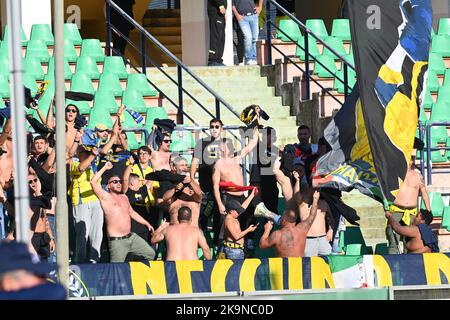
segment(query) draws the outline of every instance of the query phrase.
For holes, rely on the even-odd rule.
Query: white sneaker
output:
[[[244,66],[244,62],[241,62],[237,65],[240,66]]]
[[[257,65],[258,64],[256,60],[248,60],[247,65]]]

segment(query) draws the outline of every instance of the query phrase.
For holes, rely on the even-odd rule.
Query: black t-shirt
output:
[[[127,190],[126,195],[128,197],[131,207],[146,220],[149,221],[149,214],[146,207],[145,200],[148,196],[147,186],[142,186],[138,191],[134,191],[130,189]]]
[[[262,181],[261,179],[267,176],[273,176],[273,165],[279,152],[278,146],[272,145],[269,150],[266,144],[263,144],[261,139],[253,151],[253,155],[252,160],[250,172],[250,179],[251,183],[261,183]]]
[[[202,192],[213,192],[212,179],[212,170],[214,165],[220,156],[220,144],[219,146],[220,139],[213,140],[209,137],[198,140],[194,152],[194,157],[199,159],[199,165],[198,169],[199,173],[199,181]]]
[[[237,11],[242,15],[245,15],[249,13],[255,14],[256,12],[255,1],[253,0],[233,0],[232,2],[233,6],[235,6]]]

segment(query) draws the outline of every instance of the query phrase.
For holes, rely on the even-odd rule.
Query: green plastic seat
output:
[[[350,54],[348,54],[344,55],[344,59],[348,62],[352,64],[354,67],[355,65],[354,55],[352,50],[350,50]]]
[[[92,109],[88,101],[77,101],[69,99],[67,99],[65,100],[66,106],[72,104],[78,107],[80,114],[85,115],[89,115]]]
[[[431,138],[431,142],[433,146],[434,146],[439,143],[446,143],[448,135],[447,130],[445,126],[432,126],[430,129]]]
[[[8,43],[4,41],[0,43],[0,59],[4,59],[4,58],[8,59],[9,57],[9,52]]]
[[[75,73],[72,78],[70,90],[72,91],[89,93],[90,94],[94,94],[95,92],[92,82],[88,74],[79,73]]]
[[[32,75],[37,79],[35,80],[40,80],[44,79],[45,75],[40,61],[38,58],[30,57],[26,57],[23,61],[23,67],[26,72]]]
[[[50,55],[48,51],[47,46],[45,42],[41,40],[29,40],[26,52],[26,57],[38,58],[42,63],[46,63],[50,60]]]
[[[126,132],[127,139],[128,143],[128,150],[137,150],[140,146],[140,145],[137,140],[136,135],[134,132]]]
[[[437,34],[439,35],[434,35],[432,38],[431,52],[438,53],[442,55],[444,57],[450,57],[450,35],[441,35]]]
[[[425,112],[424,108],[420,108],[419,115],[419,120],[423,123],[427,122],[429,120],[426,113]]]
[[[325,43],[331,47],[333,49],[341,56],[346,56],[347,54],[343,43],[341,39],[333,37],[328,37],[325,39]],[[324,55],[329,55],[331,56],[336,60],[340,58],[333,53],[328,49],[328,48],[324,47],[323,52]]]
[[[314,74],[315,74],[322,78],[333,78],[336,72],[337,72],[337,68],[333,57],[328,55],[321,55],[316,58],[316,60],[314,64]],[[324,68],[326,67],[327,69]]]
[[[117,113],[118,107],[114,96],[111,92],[107,91],[97,91],[95,95],[93,108],[96,109],[101,109],[108,113],[112,114],[113,113]]]
[[[442,217],[443,212],[444,208],[444,202],[441,193],[437,192],[428,192],[428,193],[430,200],[431,210],[434,217]],[[425,210],[425,205],[422,199],[422,204],[421,208]]]
[[[444,86],[439,88],[437,102],[443,102],[450,103],[450,86]]]
[[[157,95],[157,91],[151,86],[147,79],[146,75],[139,73],[135,73],[133,74],[129,74],[128,76],[126,89],[129,90],[135,90],[140,92],[144,96],[155,96]]]
[[[38,105],[39,110],[41,110],[41,111],[45,118],[46,117],[51,103],[54,96],[55,89],[54,86],[49,84],[46,91],[45,90],[44,94],[40,97]]]
[[[89,122],[88,127],[93,130],[98,123],[102,123],[106,125],[109,129],[112,129],[113,123],[112,118],[111,118],[109,113],[104,113],[106,112],[102,109],[91,108],[93,109],[90,112],[89,118]]]
[[[153,125],[155,119],[168,119],[168,116],[166,110],[162,107],[149,107],[146,112],[145,126],[149,132],[150,132]]]
[[[5,103],[2,96],[0,94],[0,108],[4,108],[5,107]]]
[[[437,92],[440,86],[439,80],[437,75],[435,72],[431,71],[429,71],[428,74],[427,86],[431,92]]]
[[[350,244],[346,246],[345,255],[362,255],[362,244]]]
[[[64,62],[64,74],[65,80],[69,80],[72,79],[72,72],[67,59],[65,57]],[[54,57],[52,57],[49,62],[49,66],[48,69],[47,74],[54,74],[55,62],[55,61]]]
[[[122,105],[132,108],[135,111],[141,113],[145,113],[147,109],[147,105],[146,107],[142,94],[138,91],[134,90],[126,90],[123,92],[122,101]]]
[[[312,31],[315,35],[323,39],[324,39],[329,36],[323,20],[321,19],[307,19],[306,22],[306,27]]]
[[[450,230],[450,206],[446,206],[443,211],[442,219],[442,223],[441,224],[442,228],[446,228],[449,232]]]
[[[450,35],[450,18],[440,18],[438,26],[438,34],[441,35]]]
[[[434,102],[432,98],[431,94],[429,90],[426,90],[422,104],[422,109],[430,110],[431,109]]]
[[[279,21],[279,29],[277,33],[277,38],[284,42],[297,41],[295,40],[299,39],[302,35],[298,26],[293,20],[288,19],[284,19]],[[293,40],[291,40],[285,35],[287,35]],[[285,34],[281,33],[282,30]]]
[[[23,80],[24,86],[30,89],[32,95],[34,95],[37,93],[38,87],[36,80],[34,76],[30,74],[25,72],[23,76]]]
[[[444,78],[443,87],[450,87],[450,69],[448,69],[445,71]]]
[[[342,67],[341,69],[336,72],[334,82],[333,88],[339,93],[343,94],[345,92],[344,77],[344,71]],[[355,85],[356,81],[356,73],[353,69],[347,68],[348,74],[347,72],[348,80],[348,92],[351,92],[354,85]]]
[[[436,101],[438,102],[434,103],[432,109],[430,119],[432,121],[436,121],[449,122],[450,120],[450,102],[448,103],[444,101]]]
[[[9,98],[10,96],[10,90],[8,78],[6,76],[0,75],[0,95],[4,98]]]
[[[0,58],[0,75],[4,76],[8,78],[9,78],[9,59],[7,58]]]
[[[122,94],[123,90],[118,77],[116,74],[112,73],[103,73],[100,77],[98,91],[110,91],[113,95],[117,97],[122,96]]]
[[[64,55],[67,60],[71,63],[75,63],[77,61],[78,57],[73,42],[69,40],[64,40]]]
[[[116,74],[119,78],[120,79],[125,79],[129,76],[128,75],[123,59],[119,56],[108,56],[106,57],[105,57],[103,69],[103,73],[112,73]]]
[[[47,46],[53,46],[54,44],[54,37],[51,30],[50,26],[47,24],[33,24],[31,29],[31,33],[30,40],[41,40],[45,42]]]
[[[440,54],[431,52],[429,56],[429,70],[431,70],[435,72],[436,74],[441,75],[445,73],[446,69],[446,67],[441,55]]]
[[[388,247],[387,243],[377,243],[375,247],[375,254],[380,255],[385,255],[389,254],[388,251]]]
[[[316,57],[320,55],[320,52],[318,48],[316,40],[312,37],[308,36],[308,42],[309,60],[311,61]],[[298,39],[297,44],[300,46],[297,46],[296,51],[296,56],[300,58],[303,61],[305,61],[304,39],[304,38],[305,37],[302,37]]]
[[[80,57],[89,57],[93,58],[97,62],[102,62],[105,60],[105,56],[99,40],[97,39],[85,39],[83,40],[82,41],[82,46],[81,50]]]
[[[340,40],[351,41],[351,36],[349,20],[347,19],[334,19],[333,21],[331,34],[334,38],[335,37],[342,39]]]
[[[73,23],[65,23],[64,26],[64,39],[73,42],[73,44],[78,46],[81,45],[82,41],[82,38],[79,32],[77,25]]]
[[[174,130],[171,135],[172,143],[170,147],[170,151],[173,152],[178,151],[176,152],[187,151],[195,147],[195,140],[193,135],[191,131],[185,130]]]
[[[143,122],[139,123],[136,123],[136,122],[130,114],[126,111],[124,111],[124,118],[122,123],[122,127],[127,129],[130,128],[141,128],[145,125],[144,124]]]
[[[21,45],[23,46],[27,46],[28,42],[28,40],[24,31],[23,27],[21,25],[20,29],[21,35]],[[9,34],[8,31],[9,27],[8,24],[6,24],[4,30],[3,37],[3,41],[6,43],[8,43],[9,38]]]
[[[77,61],[76,66],[75,73],[78,74],[78,73],[87,75],[92,79],[99,79],[100,75],[100,73],[98,69],[97,64],[95,59],[91,57],[82,57],[80,56]]]

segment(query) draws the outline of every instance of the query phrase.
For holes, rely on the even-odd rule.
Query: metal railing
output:
[[[311,80],[320,87],[324,93],[330,96],[341,105],[344,104],[327,90],[329,89],[321,85],[320,82],[313,78],[308,64],[312,61],[320,65],[327,71],[334,75],[335,79],[344,84],[344,96],[347,97],[351,88],[348,83],[348,68],[356,71],[355,66],[349,62],[318,36],[314,32],[309,29],[293,15],[274,0],[266,0],[266,11],[268,16],[266,21],[267,27],[267,37],[266,42],[268,62],[271,66],[272,62],[272,50],[274,49],[280,53],[284,58],[286,60],[291,63],[299,70],[303,73],[305,81],[305,95],[307,100],[309,100],[311,96]],[[335,74],[325,65],[314,57],[309,50],[309,37],[311,37],[320,43],[339,59],[342,61],[343,75],[343,80]],[[273,27],[284,35],[298,47],[305,51],[304,69],[299,66],[299,64],[286,55],[278,48],[272,44],[272,27]],[[271,11],[272,4],[274,6],[291,20],[295,22],[303,33],[304,43],[302,47],[295,38],[293,39],[276,25],[276,24],[272,22]]]
[[[437,127],[441,126],[450,127],[450,122],[432,121],[427,121],[425,125],[423,125],[425,131],[426,145],[425,147],[427,156],[426,163],[427,163],[426,167],[427,171],[427,184],[430,185],[432,184],[433,164],[431,157],[431,152],[436,151],[444,150],[446,151],[450,150],[450,146],[432,146],[431,135],[431,127]],[[450,170],[443,170],[438,173],[450,173]],[[423,152],[421,152],[421,161],[423,161]],[[419,132],[420,134],[420,129]]]
[[[146,74],[146,68],[148,61],[163,74],[173,83],[178,87],[178,103],[169,98],[155,83],[148,79],[148,82],[159,92],[161,96],[165,98],[177,108],[177,120],[178,124],[183,124],[185,115],[192,122],[197,125],[195,121],[184,112],[183,103],[184,93],[201,108],[211,118],[215,117],[220,119],[222,106],[227,109],[239,119],[239,114],[235,109],[201,79],[153,36],[125,12],[112,0],[106,0],[106,54],[111,55],[113,50],[117,53],[111,46],[111,31],[115,32],[136,50],[141,55],[142,73]],[[183,71],[189,75],[215,99],[215,114],[211,113],[202,103],[183,87]],[[153,44],[173,62],[177,67],[177,80],[173,79],[163,68],[154,62],[146,53],[146,46],[148,40]],[[119,14],[131,25],[140,32],[140,44],[134,43],[130,38],[125,36],[117,27],[111,24],[111,10],[115,10]]]

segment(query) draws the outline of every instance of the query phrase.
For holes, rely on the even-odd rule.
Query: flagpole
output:
[[[54,19],[55,49],[54,53],[55,61],[55,86],[56,124],[56,166],[57,170],[56,179],[56,194],[57,200],[56,205],[57,261],[59,268],[59,280],[61,284],[68,288],[69,265],[68,238],[68,212],[66,182],[66,152],[65,125],[64,74],[64,43],[63,35],[64,13],[64,0],[54,0],[53,5]]]
[[[14,187],[14,199],[16,226],[16,235],[19,242],[29,243],[30,224],[28,212],[29,210],[29,189],[27,175],[28,171],[27,164],[27,144],[25,127],[24,98],[23,75],[21,45],[21,0],[8,0],[7,5],[7,11],[9,28],[9,49],[11,82],[10,86],[11,92],[11,111],[13,147]]]

